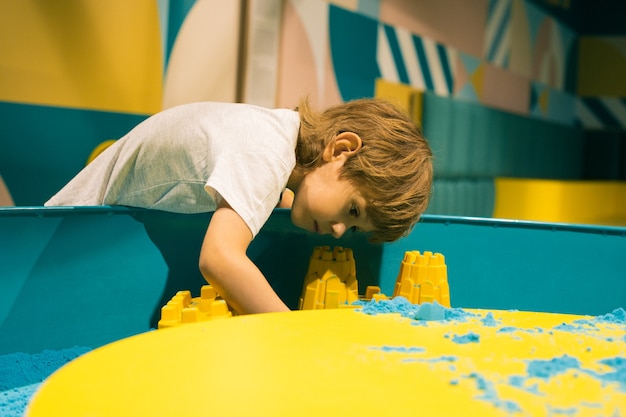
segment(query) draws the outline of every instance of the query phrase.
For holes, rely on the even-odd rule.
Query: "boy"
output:
[[[268,109],[246,104],[222,103],[192,103],[168,109],[145,120],[101,154],[44,205],[49,206],[122,205],[185,213],[213,212],[201,249],[199,266],[203,275],[233,309],[242,314],[289,310],[246,254],[247,248],[277,205],[291,208],[291,219],[295,225],[315,233],[330,234],[339,239],[348,229],[371,233],[372,241],[379,242],[396,240],[409,232],[427,207],[432,185],[432,153],[420,130],[405,114],[389,103],[375,99],[361,99],[334,106],[321,113],[310,110],[307,100],[302,100],[297,110]]]

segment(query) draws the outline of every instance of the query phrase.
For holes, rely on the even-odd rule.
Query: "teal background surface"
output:
[[[42,205],[85,166],[88,158],[97,145],[107,140],[120,138],[148,116],[140,115],[90,110],[0,102],[0,113],[2,117],[0,148],[0,174],[10,192],[16,206],[37,206]]]
[[[146,210],[106,207],[82,208],[30,208],[0,208],[0,264],[3,268],[0,283],[0,354],[14,352],[38,352],[44,349],[61,349],[77,345],[95,347],[153,328],[160,313],[160,307],[179,290],[188,289],[196,296],[205,282],[197,268],[200,243],[211,215],[182,215]],[[453,307],[526,310],[598,315],[626,306],[626,228],[604,227],[510,221],[448,216],[425,216],[409,236],[391,244],[376,245],[369,243],[363,234],[350,234],[338,240],[326,236],[312,235],[291,225],[288,210],[277,209],[249,248],[249,256],[261,269],[277,292],[291,308],[296,308],[312,250],[319,245],[351,247],[355,256],[360,293],[369,285],[379,285],[385,294],[391,295],[404,251],[413,250],[438,252],[445,255]]]
[[[584,143],[581,129],[512,114],[471,103],[440,97],[430,93],[424,93],[423,131],[431,144],[435,157],[435,180],[433,197],[427,213],[463,216],[492,217],[494,208],[495,194],[494,178],[501,177],[560,179],[581,179],[584,165]],[[11,193],[16,206],[41,206],[82,169],[94,148],[103,141],[120,138],[148,116],[142,115],[48,107],[0,102],[0,111],[4,116],[3,138],[0,142],[0,173]]]

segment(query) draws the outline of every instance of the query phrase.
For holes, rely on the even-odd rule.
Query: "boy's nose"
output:
[[[331,229],[332,231],[331,233],[333,237],[338,239],[339,238],[345,233],[346,229],[346,227],[344,223],[336,223],[331,225]]]

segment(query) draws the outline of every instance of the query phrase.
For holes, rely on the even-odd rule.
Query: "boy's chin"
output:
[[[291,218],[292,224],[301,229],[311,232],[311,228],[306,225],[302,218],[297,215],[297,211],[295,214],[293,209],[292,211],[291,209]]]

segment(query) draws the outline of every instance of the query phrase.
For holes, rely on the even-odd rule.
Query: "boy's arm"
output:
[[[227,302],[234,309],[241,314],[284,311],[290,311],[287,307],[273,290],[259,269],[247,256],[246,251],[253,237],[251,232],[243,219],[223,200],[214,213],[207,230],[202,246],[199,263],[200,269],[205,278]]]

